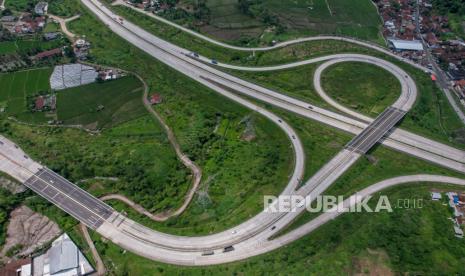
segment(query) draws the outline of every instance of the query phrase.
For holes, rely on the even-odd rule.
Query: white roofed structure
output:
[[[50,249],[44,254],[33,258],[33,276],[76,276],[87,275],[95,271],[93,268],[78,248],[66,233],[65,233],[54,241]]]
[[[391,46],[396,50],[400,51],[404,50],[415,51],[422,51],[424,50],[423,45],[420,41],[416,40],[402,40],[392,39],[388,39],[390,46]]]

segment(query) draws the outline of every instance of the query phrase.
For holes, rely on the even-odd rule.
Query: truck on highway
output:
[[[202,253],[202,256],[207,256],[214,255],[214,251],[206,251]]]
[[[232,246],[228,246],[224,248],[223,253],[225,253],[230,252],[234,250],[234,247]]]

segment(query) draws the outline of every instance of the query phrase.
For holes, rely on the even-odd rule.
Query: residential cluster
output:
[[[462,101],[465,97],[465,42],[460,38],[456,37],[450,27],[448,16],[435,15],[432,0],[391,0],[376,0],[377,7],[383,20],[383,34],[389,43],[391,48],[403,57],[408,58],[432,70],[434,63],[443,70]]]
[[[48,8],[48,2],[40,2],[36,4],[33,13],[24,12],[20,16],[16,16],[12,14],[3,16],[0,19],[2,26],[8,30],[12,33],[19,35],[33,34],[41,31],[45,28],[46,22],[46,16]]]
[[[465,224],[465,193],[448,192],[444,195],[446,195],[448,204],[453,214],[451,219],[453,222],[453,227],[455,236],[459,238],[463,238],[464,234],[461,226]],[[431,195],[433,201],[437,201],[442,200],[442,193],[434,191]]]
[[[141,0],[143,1],[137,0],[129,0],[125,2],[136,7],[142,9],[156,13],[162,12],[169,9],[170,7],[168,3],[160,1],[161,0]]]
[[[79,39],[70,41],[64,38],[62,32],[53,28],[49,28],[48,24],[59,24],[56,20],[49,17],[48,13],[48,2],[41,1],[37,3],[33,9],[28,12],[14,11],[2,12],[3,16],[0,16],[0,40],[7,42],[14,43],[18,50],[14,53],[8,53],[0,55],[0,72],[6,72],[13,71],[33,65],[54,64],[60,61],[66,61],[71,60],[71,62],[88,60],[90,53],[91,44],[83,37]],[[35,42],[51,42],[48,44],[34,43]]]

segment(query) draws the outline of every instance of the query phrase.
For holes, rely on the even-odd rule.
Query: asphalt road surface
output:
[[[43,167],[23,184],[63,210],[88,226],[94,230],[101,226],[104,221],[109,218],[114,211],[111,207],[78,187],[72,183],[47,168]]]
[[[392,107],[389,107],[383,112],[369,125],[363,131],[347,144],[346,149],[354,151],[361,154],[365,154],[389,131],[403,118],[406,113],[405,111]]]

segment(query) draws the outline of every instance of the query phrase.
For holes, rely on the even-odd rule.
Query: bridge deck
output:
[[[105,220],[109,218],[114,211],[111,207],[78,187],[74,184],[65,179],[59,175],[48,169],[44,168],[27,180],[24,185],[31,189],[66,212],[85,224],[90,228],[97,229]]]
[[[368,126],[358,135],[353,139],[346,145],[346,149],[357,152],[361,154],[365,154],[369,150],[387,133],[405,116],[406,112],[402,110],[393,107],[389,107],[382,113]]]

